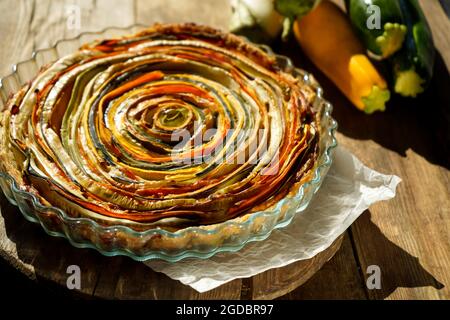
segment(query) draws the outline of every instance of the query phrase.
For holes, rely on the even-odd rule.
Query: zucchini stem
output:
[[[381,89],[376,85],[374,85],[369,95],[361,98],[364,104],[364,112],[368,114],[371,114],[376,111],[384,111],[386,102],[390,100],[390,94],[389,90],[385,89]]]
[[[389,57],[394,53],[398,51],[402,46],[407,32],[407,28],[405,25],[397,23],[389,23],[389,22],[384,25],[384,33],[376,38],[376,42],[380,49],[383,58]]]
[[[413,68],[408,70],[400,71],[397,72],[394,90],[399,94],[406,97],[415,97],[424,91],[424,85],[426,81],[419,76],[417,72]]]

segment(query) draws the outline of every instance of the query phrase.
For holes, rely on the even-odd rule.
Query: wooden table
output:
[[[281,298],[286,299],[336,298],[347,299],[450,299],[450,128],[450,80],[448,71],[450,64],[450,23],[437,0],[422,0],[421,3],[432,27],[437,48],[439,52],[435,70],[435,78],[429,90],[416,100],[393,98],[386,112],[367,116],[355,110],[328,80],[307,61],[294,41],[274,44],[274,51],[290,56],[298,66],[313,72],[324,87],[326,97],[335,104],[334,116],[339,122],[338,140],[340,144],[348,148],[367,165],[383,173],[396,174],[403,179],[395,199],[374,205],[361,216],[344,235],[341,247],[335,256],[306,283]],[[84,271],[80,295],[122,298],[171,298],[175,289],[179,298],[271,298],[259,285],[265,282],[274,284],[278,279],[261,275],[248,279],[236,280],[208,293],[200,294],[129,259],[119,257],[107,258],[91,250],[74,249],[63,239],[50,238],[37,226],[25,221],[14,207],[0,197],[0,254],[15,268],[44,285],[65,284],[67,265],[78,264]],[[125,26],[137,23],[192,21],[222,28],[226,27],[230,12],[228,1],[201,0],[193,1],[163,0],[31,1],[2,0],[0,4],[0,74],[6,74],[13,63],[29,58],[33,50],[50,46],[58,39],[74,36],[81,32],[101,29],[110,26]],[[372,264],[381,268],[381,290],[369,290],[366,285],[367,269]],[[69,17],[80,9],[80,29]],[[153,283],[163,283],[166,289],[156,291]]]

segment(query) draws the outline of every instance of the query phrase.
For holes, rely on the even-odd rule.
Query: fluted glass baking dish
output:
[[[332,105],[324,99],[322,89],[313,77],[305,71],[295,68],[289,58],[274,54],[268,46],[259,46],[270,55],[274,55],[282,68],[315,89],[316,97],[313,106],[320,119],[321,125],[319,154],[311,180],[300,186],[297,193],[288,195],[280,201],[271,209],[247,214],[218,224],[190,227],[173,232],[157,228],[139,232],[125,226],[104,226],[91,219],[82,217],[75,218],[68,215],[63,208],[43,205],[34,195],[21,189],[10,175],[0,171],[0,186],[9,201],[18,207],[27,220],[40,224],[49,235],[67,238],[75,247],[94,248],[106,256],[125,255],[139,261],[151,259],[159,259],[174,262],[188,257],[207,258],[219,252],[228,252],[240,250],[247,242],[265,240],[274,229],[287,226],[296,215],[301,213],[308,205],[314,194],[319,188],[332,162],[332,153],[337,144],[334,134],[337,126],[336,121],[331,117]],[[76,50],[83,44],[94,40],[134,33],[146,28],[138,24],[125,28],[109,28],[99,32],[82,33],[76,38],[58,41],[53,47],[34,52],[32,58],[14,65],[13,72],[0,80],[0,111],[4,108],[9,96],[20,89],[22,85],[33,78],[38,72],[40,68]]]

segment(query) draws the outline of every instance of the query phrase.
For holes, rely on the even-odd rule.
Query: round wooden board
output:
[[[26,221],[17,208],[9,203],[1,194],[0,199],[0,255],[14,267],[32,279],[45,286],[68,292],[66,283],[69,276],[66,269],[71,265],[78,265],[81,270],[81,289],[69,292],[84,298],[127,299],[272,299],[285,295],[304,283],[315,273],[336,253],[342,242],[342,236],[335,241],[328,249],[320,253],[311,259],[297,262],[281,268],[270,270],[247,279],[238,279],[225,284],[213,290],[200,294],[193,289],[152,270],[143,264],[126,257],[106,257],[92,249],[79,249],[71,246],[66,239],[51,237],[45,233],[39,225]]]

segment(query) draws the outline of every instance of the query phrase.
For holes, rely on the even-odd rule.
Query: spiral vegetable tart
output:
[[[156,25],[134,35],[113,39],[95,41],[43,68],[36,77],[10,98],[5,109],[0,115],[0,169],[10,175],[21,189],[34,194],[42,204],[62,208],[70,217],[86,217],[103,226],[126,226],[138,232],[158,228],[175,231],[193,226],[208,226],[236,218],[246,219],[251,213],[272,208],[283,198],[298,191],[300,186],[311,179],[319,151],[320,123],[312,107],[315,91],[279,66],[275,57],[239,37],[207,27],[190,24],[177,25]]]

